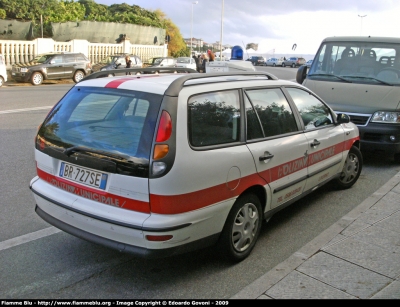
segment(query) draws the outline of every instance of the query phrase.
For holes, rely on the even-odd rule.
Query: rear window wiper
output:
[[[352,83],[351,81],[336,75],[332,74],[312,74],[308,76],[325,76],[334,77],[343,81],[350,83]]]
[[[92,153],[119,160],[129,160],[129,156],[119,154],[115,154],[101,150],[94,149],[82,146],[74,146],[66,149],[62,152],[68,157],[74,153],[81,152]]]
[[[365,79],[374,80],[380,83],[387,85],[393,86],[393,84],[389,83],[379,79],[373,77],[365,76],[351,75],[346,76],[344,77],[352,78],[356,78]]]

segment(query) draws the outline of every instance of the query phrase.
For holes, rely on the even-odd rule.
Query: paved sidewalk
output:
[[[230,299],[400,299],[400,172],[383,186],[340,220],[303,247],[291,256],[235,295]]]

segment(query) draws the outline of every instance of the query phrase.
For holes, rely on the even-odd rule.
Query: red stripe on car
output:
[[[146,213],[150,213],[150,207],[148,202],[141,201],[128,198],[109,193],[84,186],[77,184],[56,176],[49,174],[38,168],[37,169],[37,173],[40,178],[52,185],[65,191],[97,202],[130,210]]]

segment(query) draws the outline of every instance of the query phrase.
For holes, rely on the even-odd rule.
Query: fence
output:
[[[91,43],[85,40],[73,40],[66,42],[57,42],[50,38],[39,38],[31,41],[17,40],[19,41],[9,40],[0,40],[0,54],[3,54],[6,62],[7,69],[11,69],[12,64],[23,64],[28,62],[39,54],[49,52],[80,52],[86,55],[91,60],[92,64],[98,63],[100,60],[109,55],[121,53],[128,53],[138,55],[144,63],[148,62],[150,58],[161,56],[167,56],[167,45],[132,45],[129,40],[125,40],[120,43],[111,44],[103,43]]]

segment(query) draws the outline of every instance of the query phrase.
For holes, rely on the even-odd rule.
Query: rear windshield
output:
[[[70,90],[67,94],[53,109],[48,115],[40,129],[38,134],[41,146],[36,146],[39,150],[44,147],[55,147],[59,152],[73,147],[86,148],[92,152],[100,152],[115,157],[120,157],[134,163],[148,164],[156,121],[163,96],[144,92],[113,89],[80,87],[76,86]]]

